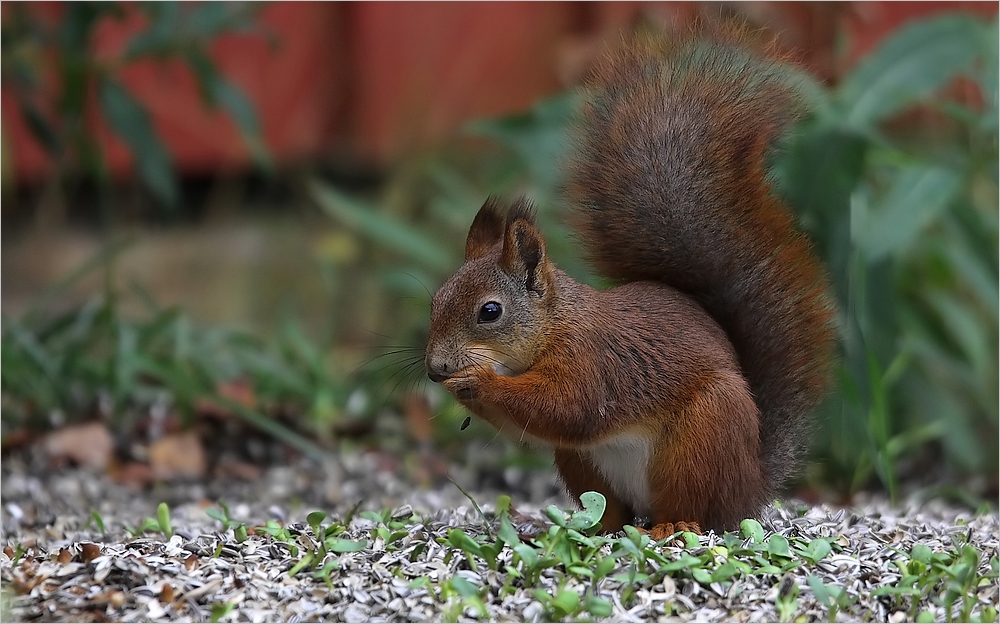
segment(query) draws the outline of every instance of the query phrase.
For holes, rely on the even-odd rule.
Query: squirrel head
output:
[[[439,382],[474,367],[490,367],[500,375],[517,375],[528,369],[543,346],[546,323],[556,300],[556,286],[554,268],[546,254],[544,242],[535,225],[534,211],[526,199],[517,200],[504,214],[498,201],[490,197],[474,218],[467,239],[464,265],[437,291],[432,301],[430,331],[425,360],[428,376],[434,381]]]

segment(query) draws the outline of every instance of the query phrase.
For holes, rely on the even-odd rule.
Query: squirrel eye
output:
[[[481,324],[494,322],[499,319],[502,313],[502,307],[500,303],[491,301],[482,306],[479,312],[477,322]]]

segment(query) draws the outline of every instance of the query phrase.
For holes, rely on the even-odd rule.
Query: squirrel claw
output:
[[[650,530],[641,529],[642,532],[648,533],[654,541],[658,541],[668,538],[678,532],[689,532],[698,534],[702,533],[700,526],[697,522],[681,522],[671,523],[661,523],[654,526]]]

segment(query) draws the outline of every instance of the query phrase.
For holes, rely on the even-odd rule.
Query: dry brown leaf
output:
[[[432,424],[430,407],[427,398],[422,395],[413,393],[406,397],[404,405],[406,420],[410,434],[419,443],[424,443],[430,440],[432,433]]]
[[[166,481],[185,478],[200,478],[204,476],[207,464],[203,447],[201,441],[195,432],[187,432],[175,434],[169,434],[159,439],[150,445],[148,451],[149,460],[154,479]]]
[[[68,460],[82,466],[100,469],[104,469],[110,461],[114,447],[114,440],[104,423],[94,422],[82,424],[68,426],[46,435],[41,442],[43,452],[52,460],[57,462]]]
[[[239,379],[218,383],[215,391],[220,397],[229,400],[249,409],[257,409],[257,399],[254,389],[248,381]],[[231,416],[230,410],[211,399],[198,400],[197,410],[201,415],[220,418],[227,418]]]
[[[108,472],[111,479],[118,483],[125,485],[138,486],[144,486],[152,483],[154,479],[152,470],[148,464],[137,462],[130,462],[123,464],[117,464],[113,462]]]
[[[261,475],[261,470],[256,465],[226,457],[220,459],[215,469],[215,478],[224,480],[229,479],[235,479],[247,481],[255,481],[259,479]]]

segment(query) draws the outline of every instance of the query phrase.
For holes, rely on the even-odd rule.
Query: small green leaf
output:
[[[884,586],[875,589],[871,593],[872,596],[881,596],[885,595],[902,596],[907,595],[914,596],[918,596],[922,595],[921,590],[913,587]]]
[[[783,571],[779,567],[768,564],[767,565],[763,565],[755,569],[755,574],[779,574]]]
[[[558,609],[567,614],[572,614],[576,612],[580,602],[580,597],[578,593],[567,589],[562,589],[555,597],[552,601],[552,607]]]
[[[161,502],[157,508],[157,523],[159,528],[169,540],[173,534],[170,517],[170,513],[169,508],[165,502]]]
[[[309,552],[289,570],[288,575],[293,577],[299,572],[310,567],[314,559],[314,553]]]
[[[91,517],[95,523],[96,527],[98,528],[99,532],[103,534],[106,533],[105,525],[102,517],[95,509],[91,513]]]
[[[606,499],[602,494],[595,492],[584,492],[580,498],[583,510],[572,514],[570,521],[567,525],[570,528],[580,530],[587,530],[597,525],[604,513],[606,506]]]
[[[606,618],[611,616],[613,612],[613,606],[610,600],[592,595],[588,595],[584,606],[585,610],[595,617],[600,618]]]
[[[512,506],[510,496],[506,495],[500,495],[498,497],[495,509],[496,515],[509,514]]]
[[[547,517],[558,527],[566,527],[566,518],[564,512],[554,505],[549,505],[544,511]]]
[[[514,551],[520,558],[528,569],[534,568],[538,562],[538,555],[535,549],[526,544],[520,543],[512,547]]]
[[[582,564],[570,564],[566,569],[568,573],[581,577],[590,578],[594,578],[595,575],[593,570]]]
[[[700,539],[698,535],[692,532],[685,531],[681,533],[681,536],[684,541],[686,548],[690,549],[694,549],[700,547]]]
[[[320,526],[327,516],[325,512],[317,510],[312,512],[307,515],[307,522],[314,530],[318,536]]]
[[[211,606],[211,622],[214,623],[218,622],[232,611],[236,606],[236,602],[228,602],[226,603],[216,603]]]
[[[481,557],[483,556],[482,550],[479,544],[473,539],[460,529],[453,529],[448,531],[448,536],[447,540],[449,544],[466,552],[474,554]]]
[[[917,616],[915,620],[917,623],[926,624],[932,623],[936,621],[934,614],[928,610],[922,610]]]
[[[480,589],[467,579],[461,576],[455,576],[450,581],[451,586],[461,595],[467,598],[474,597],[478,597]]]
[[[507,513],[501,513],[500,518],[500,526],[497,534],[502,542],[513,548],[515,546],[521,543],[520,537],[512,525]]]
[[[687,553],[683,553],[678,559],[660,567],[660,570],[664,572],[671,572],[691,568],[699,567],[705,564],[703,558],[694,557]]]
[[[814,564],[826,557],[831,552],[831,547],[828,540],[822,538],[818,538],[811,541],[803,550],[803,554],[807,559]]]
[[[598,561],[594,571],[596,578],[600,579],[605,577],[613,571],[617,565],[615,557],[605,556]]]
[[[315,571],[312,576],[314,578],[322,578],[329,588],[333,589],[333,584],[330,578],[330,575],[333,570],[339,569],[339,561],[335,559],[332,559],[324,565],[322,569]]]
[[[234,536],[238,543],[243,543],[248,539],[248,535],[246,525],[240,522],[234,529]]]
[[[807,578],[807,582],[812,590],[818,601],[825,606],[829,608],[833,603],[827,588],[819,578],[814,575],[809,575]]]
[[[551,594],[547,591],[543,589],[539,588],[535,588],[531,590],[531,592],[534,598],[544,605],[548,605],[552,602],[553,598]]]
[[[788,540],[783,536],[779,534],[773,534],[767,539],[768,551],[771,555],[789,558],[792,556],[789,547]]]
[[[351,552],[358,552],[364,550],[367,546],[369,540],[365,539],[354,541],[336,537],[326,538],[325,545],[328,551],[342,553]]]
[[[742,521],[740,524],[741,533],[744,538],[751,538],[756,543],[762,542],[764,538],[765,532],[760,522],[751,518],[749,518]]]
[[[726,581],[738,574],[738,570],[735,564],[731,561],[726,561],[711,574],[711,580],[714,582],[719,582]]]

